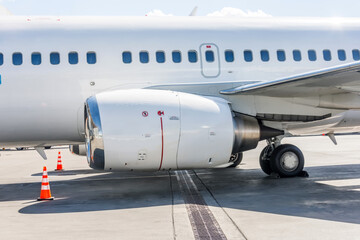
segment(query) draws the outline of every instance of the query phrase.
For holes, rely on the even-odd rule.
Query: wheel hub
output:
[[[233,162],[232,163],[236,161],[239,157],[239,153],[235,153],[237,154],[232,154],[230,158],[229,162]]]
[[[281,157],[280,161],[282,168],[286,171],[290,172],[296,170],[299,165],[299,159],[297,155],[293,152],[288,151],[290,152],[285,152]]]

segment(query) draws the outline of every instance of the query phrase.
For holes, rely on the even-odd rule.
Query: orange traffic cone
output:
[[[62,164],[61,157],[61,153],[59,150],[58,154],[57,167],[55,170],[56,171],[63,171],[64,170]]]
[[[43,172],[41,188],[40,197],[36,200],[40,201],[47,200],[52,200],[55,198],[51,197],[50,187],[48,179],[47,170],[46,166],[43,167]]]

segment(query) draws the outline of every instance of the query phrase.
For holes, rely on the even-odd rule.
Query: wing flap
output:
[[[360,62],[355,62],[353,63],[346,64],[311,72],[276,80],[267,82],[262,81],[257,83],[245,85],[225,90],[220,91],[221,94],[228,95],[234,95],[238,94],[247,95],[259,95],[275,97],[299,97],[314,96],[334,94],[360,91]]]

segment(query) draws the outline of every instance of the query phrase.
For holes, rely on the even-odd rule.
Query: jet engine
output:
[[[100,93],[87,99],[85,107],[85,126],[87,158],[90,167],[109,171],[126,170],[159,170],[182,169],[227,167],[231,154],[255,148],[260,140],[260,126],[255,118],[242,115],[236,116],[232,112],[228,102],[224,99],[163,90],[136,89],[132,90],[119,90]]]

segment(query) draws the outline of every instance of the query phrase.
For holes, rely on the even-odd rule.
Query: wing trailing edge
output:
[[[260,95],[276,97],[298,97],[322,95],[341,93],[360,91],[360,62],[355,62],[347,64],[340,65],[315,71],[289,77],[272,81],[264,81],[228,89],[220,91],[221,94],[228,95],[234,95],[238,94],[249,95]]]

